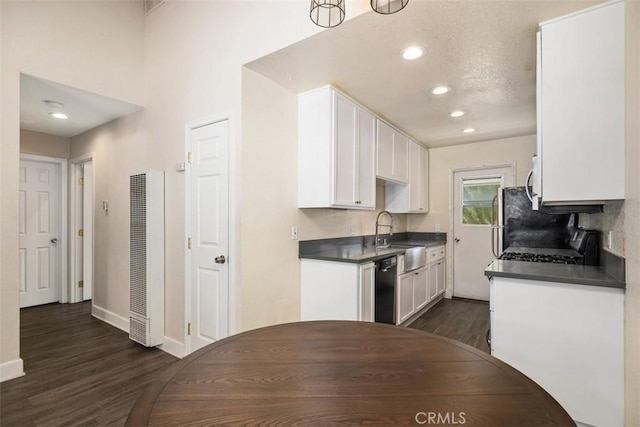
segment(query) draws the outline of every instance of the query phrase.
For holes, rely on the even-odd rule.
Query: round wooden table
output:
[[[232,336],[205,347],[173,365],[150,385],[136,403],[127,420],[128,426],[163,425],[253,425],[304,426],[359,425],[375,426],[446,425],[517,426],[564,426],[575,425],[563,408],[541,387],[512,367],[481,351],[461,343],[417,330],[376,323],[340,321],[319,321],[284,324],[258,329]]]

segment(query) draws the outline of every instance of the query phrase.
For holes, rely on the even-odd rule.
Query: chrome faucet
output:
[[[379,227],[389,227],[389,236],[393,235],[393,217],[391,213],[383,209],[377,216],[375,226],[375,247],[376,251],[381,247],[389,247],[386,243],[382,246],[379,243]],[[388,215],[390,219],[390,224],[380,224],[380,217],[384,214]]]

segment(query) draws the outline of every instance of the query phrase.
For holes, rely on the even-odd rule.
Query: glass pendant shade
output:
[[[315,24],[322,27],[329,28],[334,27],[342,23],[345,17],[345,0],[311,0],[310,18]]]
[[[401,10],[408,4],[409,0],[371,0],[371,8],[376,12],[382,14],[392,14],[397,12]]]

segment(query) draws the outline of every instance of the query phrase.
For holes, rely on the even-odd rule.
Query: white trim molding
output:
[[[129,334],[130,330],[129,319],[98,306],[94,304],[92,307],[92,316],[97,319],[102,321]],[[171,338],[164,336],[162,345],[158,346],[157,348],[177,358],[181,358],[186,357],[187,353],[185,344]]]
[[[23,360],[20,358],[6,362],[0,364],[0,382],[2,382],[21,377],[25,375],[24,368]]]
[[[179,342],[171,338],[164,336],[163,344],[157,347],[161,350],[169,354],[178,358],[184,358],[187,354],[186,347],[184,343]]]
[[[129,335],[129,319],[121,316],[117,314],[98,306],[94,304],[92,306],[92,316],[125,332]]]

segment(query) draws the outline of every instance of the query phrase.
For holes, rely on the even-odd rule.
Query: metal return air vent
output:
[[[131,339],[146,346],[155,346],[163,343],[164,333],[164,199],[164,173],[160,171],[150,171],[130,176],[130,317],[129,322]]]

